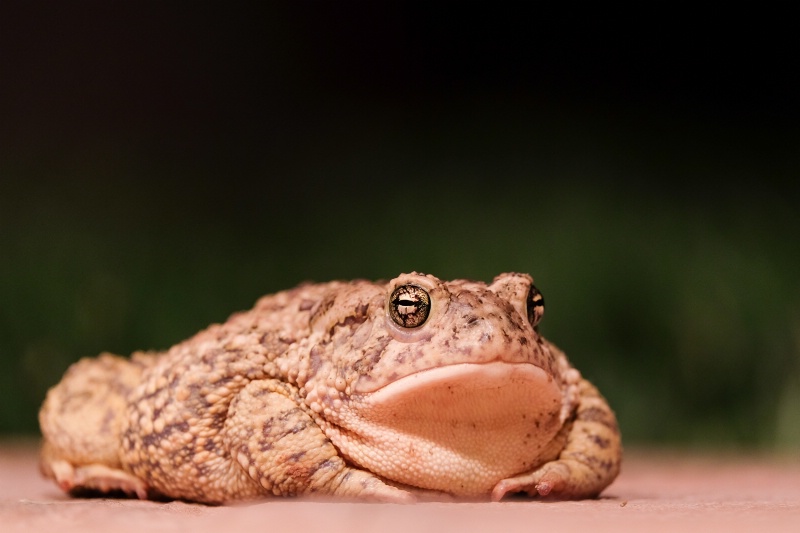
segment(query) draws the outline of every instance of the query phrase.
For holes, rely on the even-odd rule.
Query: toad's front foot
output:
[[[620,470],[622,455],[621,439],[615,415],[597,389],[586,380],[579,382],[580,399],[575,418],[571,425],[564,428],[568,431],[566,444],[556,460],[545,463],[533,471],[500,481],[492,490],[492,501],[499,501],[508,493],[525,492],[531,496],[546,497],[557,499],[578,499],[595,497],[615,479]]]
[[[505,479],[499,482],[494,488],[491,495],[492,501],[499,501],[507,494],[522,492],[534,497],[549,497],[557,499],[576,499],[593,497],[597,495],[602,488],[584,477],[590,474],[583,465],[573,461],[559,460],[547,463],[540,468],[532,472],[512,478]]]

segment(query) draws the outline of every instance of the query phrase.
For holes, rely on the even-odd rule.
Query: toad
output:
[[[489,283],[465,280],[448,281],[413,272],[386,282],[353,281],[306,284],[259,299],[253,309],[236,314],[161,353],[139,352],[128,358],[107,354],[77,361],[48,393],[39,415],[43,438],[41,471],[67,492],[125,493],[141,498],[188,500],[216,504],[274,496],[309,496],[403,502],[429,496],[496,501],[511,493],[559,499],[594,498],[613,481],[620,469],[622,446],[615,415],[599,392],[573,368],[564,354],[540,335],[537,326],[544,313],[544,300],[528,274],[504,273]]]

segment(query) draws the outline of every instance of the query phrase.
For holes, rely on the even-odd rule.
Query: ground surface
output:
[[[618,531],[627,529],[652,532],[665,531],[800,531],[800,457],[773,458],[628,452],[621,476],[598,500],[576,502],[426,503],[411,505],[394,505],[276,500],[243,506],[213,507],[177,502],[157,503],[131,500],[71,499],[38,475],[35,442],[0,442],[0,520],[3,532],[22,531],[93,532],[190,531],[194,533],[236,531],[323,531],[327,533],[366,531],[423,533],[447,531],[534,531],[543,527],[554,531]]]

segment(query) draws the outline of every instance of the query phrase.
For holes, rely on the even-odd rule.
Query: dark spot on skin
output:
[[[592,442],[597,446],[602,449],[607,449],[610,444],[610,440],[599,436],[600,435],[593,434],[588,437],[591,442]]]
[[[358,324],[359,325],[366,321],[366,315],[356,314],[345,317],[345,319],[335,324],[331,330],[332,331],[338,327],[347,327]]]
[[[291,431],[292,434],[296,434],[300,432],[305,430],[308,426],[308,425],[305,421],[301,421],[292,428]]]
[[[281,412],[280,416],[278,418],[281,422],[285,422],[295,417],[297,414],[302,413],[301,409],[299,407],[295,407]]]
[[[338,463],[333,459],[326,459],[321,462],[315,467],[315,471],[327,469],[338,469]]]
[[[266,332],[260,336],[259,342],[271,356],[277,356],[285,353],[289,346],[290,345],[295,342],[295,339],[288,337],[283,337],[274,332]]]
[[[391,337],[385,336],[377,339],[373,345],[368,348],[363,350],[361,359],[360,359],[354,363],[353,368],[359,375],[366,375],[370,374],[375,365],[379,362],[387,345],[392,341]]]
[[[105,434],[109,433],[111,429],[111,423],[116,419],[116,414],[113,409],[109,408],[106,412],[104,416],[101,424],[100,431]]]
[[[601,409],[595,407],[579,410],[577,417],[578,420],[586,422],[596,422],[605,426],[617,433],[618,428],[616,423],[609,413]]]
[[[289,456],[288,459],[289,460],[293,462],[297,462],[303,457],[306,455],[306,451],[300,451]]]
[[[317,344],[311,348],[309,356],[311,376],[316,375],[319,369],[322,365],[322,359],[323,351]]]
[[[324,315],[333,305],[335,301],[335,295],[329,294],[318,306],[316,310],[312,313],[310,317],[310,321],[313,322],[319,317]]]
[[[367,312],[368,313],[369,304],[361,304],[354,309],[353,314],[347,316],[332,326],[328,331],[329,335],[333,336],[337,329],[347,328],[351,331],[354,329],[353,326],[357,326],[363,324],[368,318]]]
[[[468,315],[464,317],[465,323],[465,327],[468,328],[472,327],[478,322],[482,319],[474,315]]]
[[[519,338],[519,341],[522,346],[526,346],[528,343],[528,339],[525,337],[523,336]]]
[[[409,356],[411,355],[410,350],[411,349],[406,348],[406,349],[399,353],[395,356],[395,361],[399,364],[404,364]]]
[[[519,322],[513,319],[516,312],[514,308],[509,304],[505,304],[505,316],[502,318],[508,318],[505,321],[505,327],[502,329],[509,329],[515,332],[519,332],[523,330],[523,329]]]
[[[212,429],[221,430],[225,423],[225,417],[221,416],[214,416],[210,422],[208,427]]]
[[[201,361],[206,364],[212,364],[223,356],[224,352],[221,348],[214,348],[208,350],[204,352],[201,358]]]
[[[602,460],[597,457],[580,452],[573,452],[565,454],[569,457],[590,467],[590,468],[598,479],[604,477],[602,473],[608,473],[611,469],[615,467],[615,462],[611,460]]]
[[[187,422],[181,422],[181,423],[166,425],[162,431],[157,433],[155,432],[145,435],[141,439],[143,447],[147,447],[151,445],[158,446],[160,441],[168,438],[173,432],[186,433],[189,431],[189,426]]]

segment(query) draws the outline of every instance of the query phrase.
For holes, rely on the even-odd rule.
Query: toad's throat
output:
[[[558,381],[534,364],[493,362],[482,364],[457,364],[419,372],[400,379],[350,403],[340,425],[346,430],[331,437],[335,444],[355,462],[392,480],[419,487],[449,491],[462,495],[486,494],[501,479],[532,468],[540,459],[543,451],[559,430],[562,395]]]

